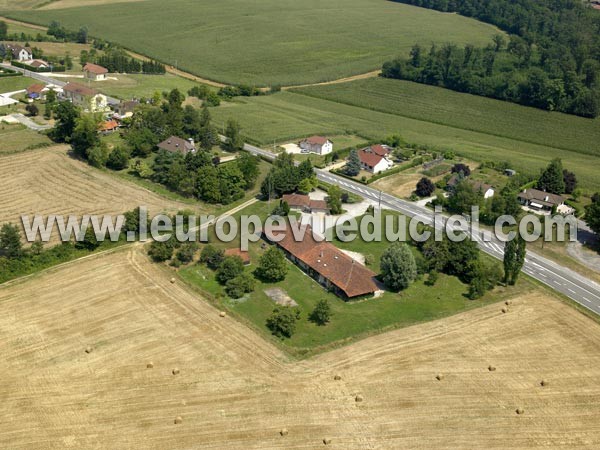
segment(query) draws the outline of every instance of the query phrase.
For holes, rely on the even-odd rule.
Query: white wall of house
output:
[[[32,54],[27,51],[28,50],[23,49],[19,52],[18,59],[20,61],[24,61],[31,60],[32,58]]]
[[[322,155],[328,154],[333,151],[333,143],[328,140],[324,145],[316,144],[312,144],[308,142],[304,141],[300,142],[300,147],[304,153],[314,153]]]
[[[391,168],[393,165],[392,161],[389,160],[385,158],[383,158],[373,167],[371,167],[361,162],[361,165],[362,169],[373,173],[373,174],[377,174],[381,172],[385,171]]]
[[[488,189],[484,194],[484,199],[488,199],[493,197],[495,194],[495,193],[494,189]]]

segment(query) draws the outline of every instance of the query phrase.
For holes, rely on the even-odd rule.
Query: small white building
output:
[[[361,149],[358,153],[362,169],[375,174],[388,170],[393,166],[393,161],[386,156],[382,156],[374,152],[370,151],[366,149]]]
[[[333,150],[333,142],[327,138],[322,136],[313,136],[300,141],[299,145],[303,153],[315,153],[321,155],[325,155],[331,153]]]
[[[108,73],[108,69],[98,65],[90,63],[88,63],[84,66],[83,70],[86,78],[95,81],[100,81],[105,80]]]
[[[479,192],[483,195],[484,199],[488,199],[493,197],[495,195],[495,191],[493,187],[492,186],[482,182],[483,181],[473,181],[472,184],[473,188],[475,192]]]

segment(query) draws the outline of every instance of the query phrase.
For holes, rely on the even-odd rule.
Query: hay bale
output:
[[[172,374],[174,375],[178,375],[180,372],[181,371],[177,368],[173,368],[175,369],[172,369]]]
[[[220,317],[226,317],[226,313],[225,311],[221,311],[219,314]]]
[[[182,422],[183,421],[181,416],[177,416],[174,421],[175,424],[181,424]]]
[[[332,444],[331,443],[331,439],[329,438],[324,438],[323,440],[323,444],[326,445]]]
[[[176,280],[174,277],[170,279],[170,283],[173,284],[174,284]]]
[[[91,346],[87,346],[85,349],[85,352],[89,354],[89,352],[90,354],[93,350]]]
[[[508,300],[506,302],[505,300],[505,305],[508,306],[512,304],[512,301]]]
[[[146,366],[149,369],[153,368],[154,366],[153,362],[148,362]]]
[[[437,380],[440,381],[445,377],[441,374],[437,374],[436,377]]]
[[[516,414],[519,415],[520,415],[524,414],[524,410],[521,408],[517,408],[516,410]]]
[[[489,364],[488,369],[491,373],[492,371],[496,371],[496,367],[495,367],[491,365],[490,366]]]
[[[548,385],[548,381],[546,380],[542,380],[540,383],[541,386],[544,387]]]
[[[501,309],[502,313],[506,313],[508,312],[508,308],[505,307]]]
[[[343,378],[339,375],[335,375],[334,378],[334,380],[338,381],[342,379]]]
[[[286,436],[288,435],[288,431],[287,428],[284,428],[280,430],[280,435],[282,436]]]
[[[360,395],[356,395],[355,400],[355,402],[362,402],[364,400],[363,396],[359,394]]]

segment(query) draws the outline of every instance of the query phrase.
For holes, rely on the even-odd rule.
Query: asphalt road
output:
[[[547,286],[563,294],[581,305],[587,309],[600,315],[600,285],[593,281],[532,251],[528,250],[523,272]],[[434,224],[433,214],[431,210],[345,178],[337,176],[327,171],[316,169],[317,178],[322,181],[339,186],[345,190],[377,202],[383,207],[402,213],[408,217],[420,219],[424,224],[435,226],[439,228],[446,225],[438,223]],[[503,243],[490,234],[484,238],[481,234],[475,237],[482,251],[500,260],[503,260]],[[272,159],[277,156],[272,153],[246,143],[245,149],[251,153]]]

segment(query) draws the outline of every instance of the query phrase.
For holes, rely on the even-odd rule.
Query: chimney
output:
[[[323,258],[323,252],[321,249],[320,254],[320,258]]]
[[[548,202],[549,200],[549,196],[545,196],[544,201]]]

